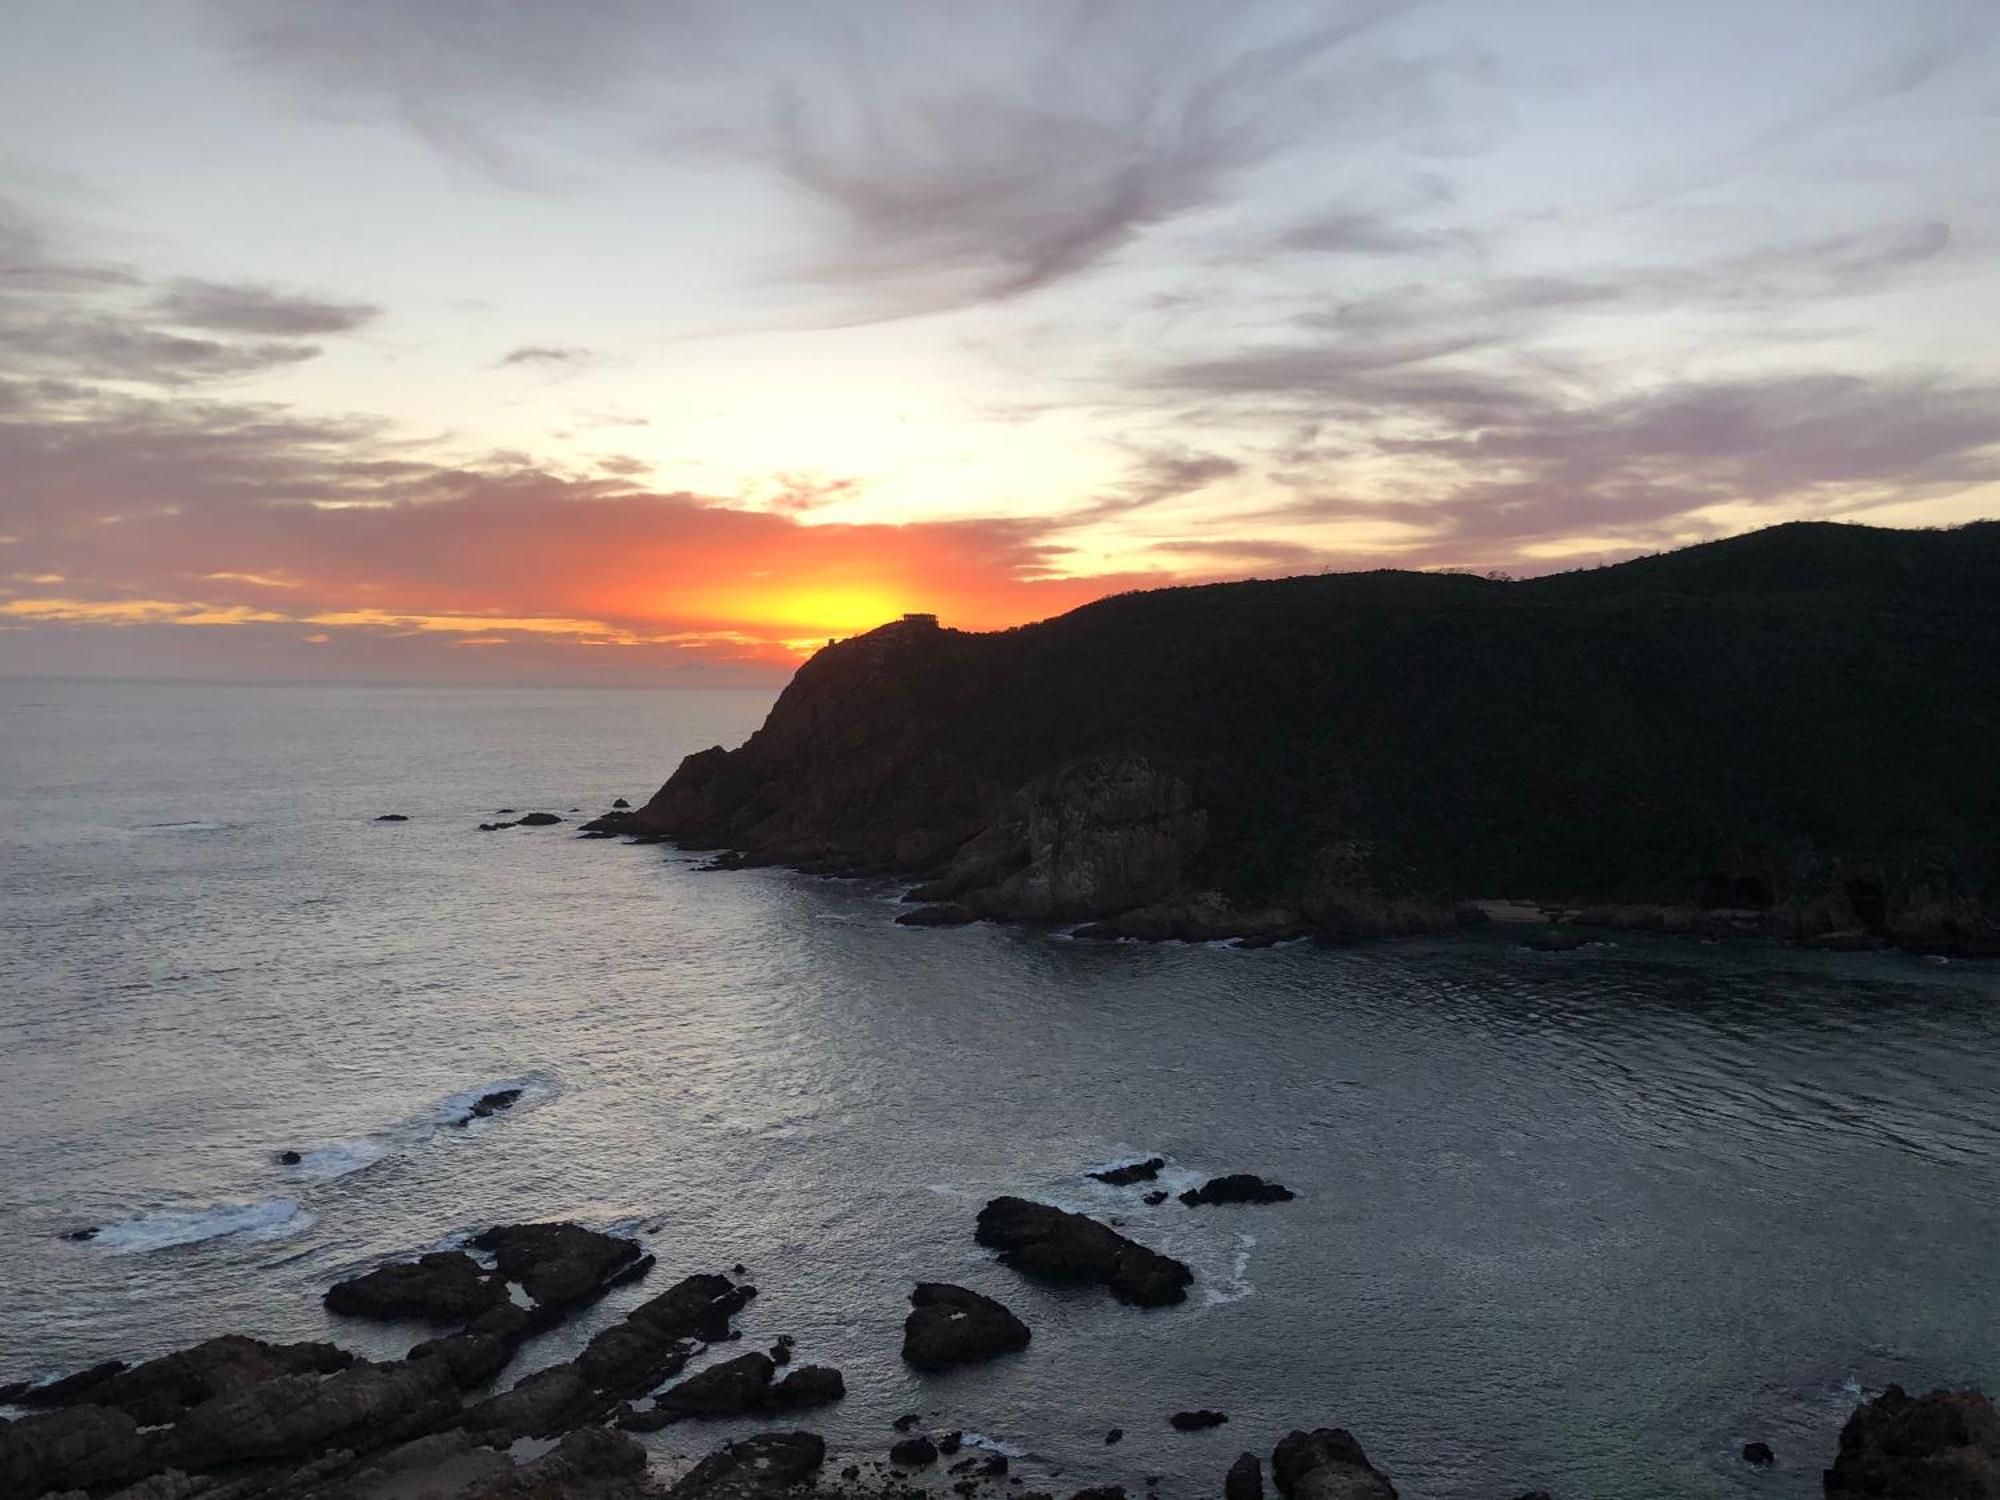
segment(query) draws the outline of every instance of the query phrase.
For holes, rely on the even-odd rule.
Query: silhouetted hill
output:
[[[627,827],[753,860],[928,876],[934,921],[976,916],[1114,920],[1108,930],[1154,935],[1398,930],[1437,925],[1475,896],[1638,907],[1623,919],[1700,926],[1699,909],[1755,910],[1755,925],[1800,936],[1854,928],[1964,946],[1982,941],[2000,878],[2000,522],[1940,532],[1799,523],[1598,570],[1520,581],[1387,571],[1169,589],[1110,598],[1031,626],[983,636],[904,621],[828,647],[802,666],[763,726],[741,749],[693,755]]]

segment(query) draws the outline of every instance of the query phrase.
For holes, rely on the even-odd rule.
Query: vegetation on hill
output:
[[[1186,785],[1207,826],[1178,883],[1223,892],[1235,905],[1295,903],[1332,864],[1384,894],[1453,899],[1487,896],[1791,910],[1817,931],[1849,923],[1882,930],[1893,911],[1974,924],[2000,893],[2000,523],[1911,532],[1819,523],[1789,525],[1619,565],[1525,581],[1388,571],[1168,589],[1109,598],[1048,621],[986,636],[901,623],[828,647],[802,668],[763,728],[743,749],[694,757],[640,816],[647,826],[683,839],[793,862],[918,870],[943,864],[1020,789],[1068,765],[1126,753]]]

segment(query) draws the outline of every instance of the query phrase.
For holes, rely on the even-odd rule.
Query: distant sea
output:
[[[1624,937],[1570,954],[1531,954],[1497,931],[1358,949],[1089,945],[1036,929],[898,929],[895,887],[768,872],[701,873],[697,856],[571,836],[616,795],[642,802],[688,750],[740,741],[763,717],[768,693],[5,683],[0,703],[0,1382],[160,1352],[226,1330],[399,1354],[419,1333],[330,1320],[318,1299],[331,1280],[502,1221],[561,1217],[638,1232],[661,1261],[653,1276],[530,1347],[504,1381],[559,1358],[669,1279],[744,1262],[763,1292],[743,1316],[749,1348],[790,1332],[803,1359],[844,1369],[848,1399],[807,1417],[840,1450],[879,1456],[904,1411],[984,1435],[1039,1489],[1158,1474],[1162,1497],[1212,1497],[1229,1460],[1298,1426],[1345,1425],[1412,1500],[1486,1500],[1543,1487],[1562,1497],[1814,1496],[1847,1409],[1884,1384],[2000,1383],[2000,969]],[[1002,1192],[1098,1213],[1195,1267],[1191,1301],[1154,1312],[1024,1283],[972,1243],[973,1215]],[[1027,1353],[946,1377],[915,1377],[897,1358],[906,1293],[917,1278],[955,1280],[1001,1297],[1034,1327]],[[1175,1190],[1216,1172],[1255,1170],[1299,1192],[1289,1205],[1192,1210],[1090,1182],[1087,1169],[1158,1152]],[[723,1423],[647,1437],[662,1459],[701,1452],[737,1429]],[[555,829],[476,832],[506,807],[564,814]],[[513,1111],[465,1124],[469,1100],[503,1083],[525,1090]],[[1231,1416],[1210,1433],[1176,1434],[1167,1414],[1206,1405]],[[1745,1440],[1769,1440],[1780,1466],[1761,1474],[1736,1458]]]

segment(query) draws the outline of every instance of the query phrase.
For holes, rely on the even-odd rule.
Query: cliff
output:
[[[1597,919],[1699,930],[1719,926],[1983,952],[2000,932],[2000,522],[1925,532],[1800,523],[1606,568],[1522,581],[1385,571],[1171,589],[1111,598],[1033,626],[981,635],[908,620],[826,647],[803,666],[744,746],[691,755],[646,806],[609,826],[725,852],[725,860],[913,877],[931,922],[985,917],[1091,921],[1090,932],[1152,937],[1402,932],[1452,924],[1470,898],[1513,897],[1584,909]]]

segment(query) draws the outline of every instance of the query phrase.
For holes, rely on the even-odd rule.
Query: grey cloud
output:
[[[42,317],[14,315],[0,306],[0,346],[15,370],[39,375],[135,381],[172,386],[243,377],[311,359],[320,352],[315,345],[286,342],[238,344],[165,332],[115,314],[85,313]]]
[[[520,346],[506,353],[497,363],[500,367],[529,365],[575,367],[591,362],[595,356],[591,350],[574,346]]]
[[[335,334],[350,331],[373,319],[381,309],[368,304],[334,302],[255,284],[183,279],[171,283],[150,305],[153,315],[170,324],[214,331],[283,337]]]
[[[1937,376],[1791,374],[1760,379],[1679,383],[1628,396],[1571,402],[1549,401],[1471,430],[1425,438],[1377,437],[1379,453],[1429,460],[1440,478],[1434,500],[1373,503],[1348,497],[1311,497],[1290,512],[1296,518],[1379,518],[1426,529],[1430,551],[1462,560],[1474,549],[1498,558],[1523,545],[1579,533],[1651,544],[1700,524],[1694,513],[1713,505],[1768,507],[1776,513],[1842,510],[1927,494],[1947,494],[2000,479],[2000,386]]]
[[[322,99],[369,102],[401,116],[458,159],[514,183],[573,169],[578,145],[601,158],[640,149],[728,153],[761,161],[827,211],[831,241],[794,268],[799,280],[849,289],[863,300],[845,321],[869,321],[1015,297],[1095,269],[1145,230],[1224,199],[1240,175],[1308,136],[1374,141],[1410,129],[1449,104],[1440,79],[1466,74],[1468,63],[1384,58],[1338,66],[1351,42],[1411,8],[1412,0],[1341,0],[1325,7],[1219,6],[1204,0],[1048,0],[1033,6],[942,6],[910,0],[834,6],[777,3],[748,7],[678,1],[500,8],[448,0],[416,7],[364,0],[333,7],[301,0],[229,0],[248,55]]]
[[[1469,248],[1474,242],[1463,232],[1411,228],[1390,215],[1341,210],[1301,221],[1280,235],[1276,247],[1288,251],[1377,256],[1422,254],[1451,249]]]
[[[1064,525],[1073,525],[1128,513],[1196,492],[1221,479],[1230,478],[1242,472],[1242,463],[1226,456],[1183,451],[1142,451],[1133,473],[1114,491],[1095,497],[1088,505],[1064,515]]]

